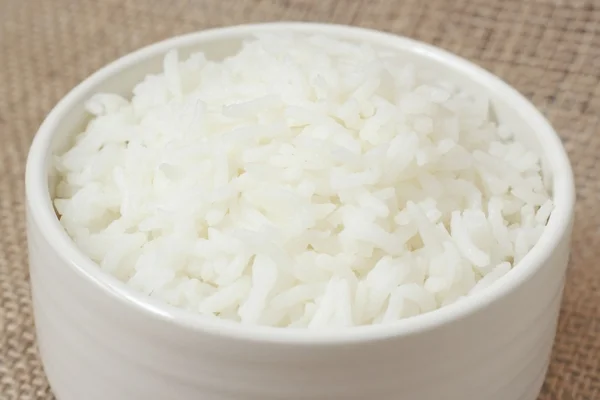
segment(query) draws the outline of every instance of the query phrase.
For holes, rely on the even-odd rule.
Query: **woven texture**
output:
[[[0,206],[0,400],[54,399],[37,357],[29,291],[24,216],[24,164],[31,139],[45,115],[68,90],[102,65],[141,46],[175,35],[211,27],[243,23],[285,20],[304,20],[358,25],[398,33],[434,44],[472,60],[502,77],[532,100],[549,118],[563,139],[575,169],[578,197],[572,259],[553,358],[540,400],[600,399],[600,263],[600,167],[597,163],[600,152],[600,0],[283,0],[279,1],[241,0],[0,0]]]

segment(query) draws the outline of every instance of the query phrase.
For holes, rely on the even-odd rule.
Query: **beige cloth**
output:
[[[472,60],[497,74],[516,87],[545,112],[564,140],[575,168],[578,196],[572,260],[553,359],[540,400],[600,399],[600,263],[600,190],[599,173],[600,135],[598,122],[600,109],[600,0],[590,0],[217,0],[0,0],[0,400],[53,399],[36,353],[28,278],[24,216],[24,163],[31,140],[44,116],[68,90],[102,65],[141,46],[175,35],[211,27],[251,22],[303,20],[352,24],[389,31],[412,37],[440,46]]]

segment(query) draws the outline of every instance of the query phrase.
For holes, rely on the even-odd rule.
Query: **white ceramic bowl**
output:
[[[171,39],[134,52],[98,71],[66,95],[47,117],[36,136],[29,155],[26,181],[28,228],[32,293],[40,353],[51,385],[59,400],[295,400],[378,399],[423,400],[535,400],[540,389],[550,356],[568,260],[575,190],[570,165],[559,138],[544,118],[525,98],[493,75],[464,60],[439,49],[398,36],[350,27],[316,24],[284,23],[242,26],[205,31]],[[337,332],[325,332],[242,326],[232,322],[206,319],[156,302],[137,293],[104,272],[76,248],[59,223],[51,205],[52,180],[49,164],[52,152],[85,124],[83,103],[96,91],[115,91],[126,95],[146,73],[160,71],[164,54],[171,48],[178,48],[184,57],[191,51],[204,50],[211,59],[227,56],[238,50],[241,41],[260,31],[292,31],[318,33],[396,51],[418,65],[424,65],[472,89],[488,92],[498,119],[522,133],[520,140],[539,151],[552,178],[556,208],[541,239],[519,265],[489,289],[460,302],[391,326],[365,326]]]

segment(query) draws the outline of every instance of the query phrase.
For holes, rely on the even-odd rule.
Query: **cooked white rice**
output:
[[[54,203],[61,222],[80,249],[105,270],[139,291],[192,312],[253,324],[287,327],[329,328],[392,322],[439,308],[492,285],[522,259],[540,237],[553,206],[541,173],[539,157],[514,140],[512,132],[490,119],[488,100],[480,93],[468,93],[432,74],[414,67],[394,55],[324,37],[265,35],[245,44],[239,53],[221,62],[207,61],[200,52],[181,62],[174,50],[165,56],[163,74],[149,75],[134,88],[131,100],[112,94],[96,94],[86,105],[92,119],[67,152],[55,158],[55,166],[61,177]]]

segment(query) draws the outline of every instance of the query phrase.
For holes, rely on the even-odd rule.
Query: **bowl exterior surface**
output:
[[[35,320],[41,356],[51,385],[60,400],[198,400],[273,400],[277,399],[304,400],[396,399],[405,400],[460,400],[469,399],[502,400],[535,400],[545,374],[554,337],[568,255],[568,240],[556,248],[539,275],[532,278],[511,295],[478,312],[432,331],[357,344],[323,345],[271,343],[250,343],[208,333],[194,331],[166,321],[153,319],[131,307],[126,307],[96,287],[63,260],[33,222],[28,221],[31,279]]]

